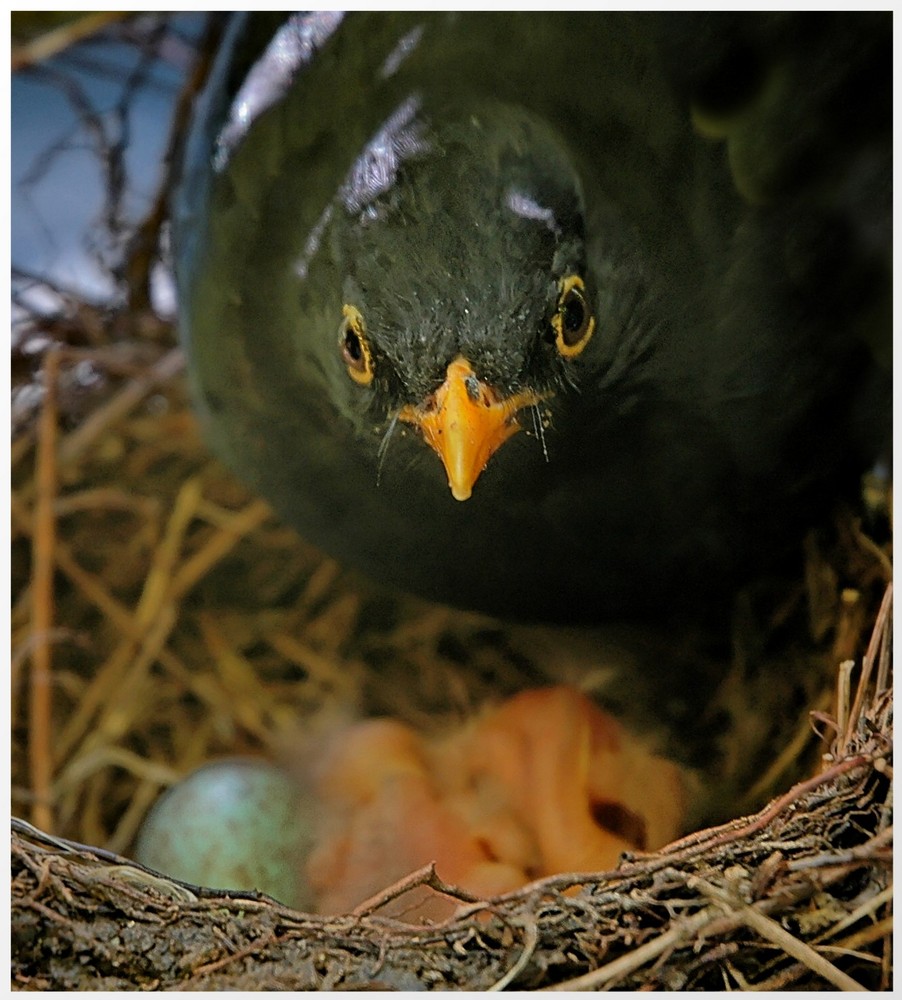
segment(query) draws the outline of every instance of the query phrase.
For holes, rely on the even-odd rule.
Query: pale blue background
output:
[[[94,142],[64,91],[39,69],[13,74],[11,84],[11,265],[48,278],[65,288],[95,298],[111,291],[111,284],[97,258],[110,250],[102,224],[104,178]],[[202,15],[173,15],[162,51],[141,88],[128,96],[124,127],[128,130],[124,215],[132,222],[139,220],[150,205],[162,175],[161,159],[168,137],[172,112],[192,56],[191,42],[202,28]],[[119,136],[115,110],[127,90],[129,76],[143,57],[136,47],[97,38],[73,47],[46,63],[49,71],[64,74],[80,85],[111,138]],[[14,279],[14,289],[23,287]]]

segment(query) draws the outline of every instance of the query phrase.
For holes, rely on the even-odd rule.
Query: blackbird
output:
[[[240,16],[230,25],[195,116],[173,214],[173,245],[184,341],[198,411],[216,450],[311,542],[381,581],[445,602],[525,621],[587,622],[643,614],[729,593],[730,587],[779,559],[887,447],[889,432],[892,31],[888,14],[322,14]]]

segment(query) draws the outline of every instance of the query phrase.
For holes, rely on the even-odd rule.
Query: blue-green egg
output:
[[[298,787],[283,770],[265,761],[247,758],[237,758],[208,763],[166,791],[151,809],[139,833],[133,854],[137,861],[165,875],[198,885],[216,889],[257,890],[291,906],[302,909],[310,904],[302,872],[309,839],[309,819],[304,817],[303,798]]]

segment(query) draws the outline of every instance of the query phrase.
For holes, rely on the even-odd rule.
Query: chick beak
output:
[[[505,441],[520,429],[516,414],[521,408],[538,403],[544,397],[530,390],[525,390],[504,398],[478,378],[469,362],[460,355],[448,365],[445,380],[439,388],[419,404],[404,406],[398,418],[416,425],[443,462],[453,497],[460,501],[468,499],[475,483],[491,457]]]

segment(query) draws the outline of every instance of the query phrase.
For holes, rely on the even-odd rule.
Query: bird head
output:
[[[358,156],[332,205],[324,237],[342,280],[342,314],[335,317],[334,363],[345,369],[343,394],[357,421],[387,420],[393,428],[398,420],[416,428],[441,459],[455,500],[466,500],[493,453],[520,429],[523,412],[530,408],[537,427],[544,418],[540,409],[572,380],[572,364],[590,344],[596,323],[591,280],[586,271],[582,196],[579,180],[562,139],[524,109],[495,104],[443,112],[437,127],[412,98],[395,110]]]

